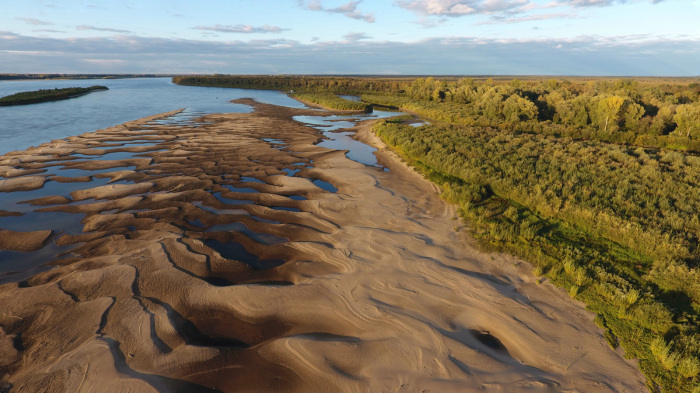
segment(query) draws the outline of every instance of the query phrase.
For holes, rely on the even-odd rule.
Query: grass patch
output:
[[[329,109],[353,111],[361,111],[367,113],[371,113],[373,109],[372,105],[367,103],[350,101],[342,98],[334,94],[328,93],[293,93],[291,96],[300,100],[312,103]]]

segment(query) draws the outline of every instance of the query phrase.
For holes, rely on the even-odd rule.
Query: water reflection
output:
[[[400,113],[395,112],[379,111],[374,111],[373,113],[357,115],[309,116],[295,116],[294,120],[314,127],[323,133],[327,139],[317,144],[319,146],[337,150],[348,150],[346,156],[352,160],[366,165],[384,168],[377,161],[375,153],[377,149],[352,138],[353,132],[337,132],[337,130],[354,127],[360,121],[370,119],[377,119],[395,116]],[[340,96],[344,98],[347,96]]]
[[[349,101],[357,102],[361,102],[361,97],[356,95],[338,95],[338,97],[342,98]]]

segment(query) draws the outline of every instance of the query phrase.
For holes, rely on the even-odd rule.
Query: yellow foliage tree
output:
[[[678,130],[681,135],[685,134],[686,137],[695,136],[695,131],[700,132],[700,105],[696,104],[685,104],[683,105],[679,105],[676,109],[676,113],[673,118],[678,127]]]
[[[617,96],[610,96],[600,100],[599,105],[599,110],[603,115],[605,119],[604,132],[607,132],[609,122],[611,120],[616,123],[620,114],[623,105],[625,101],[624,98]]]

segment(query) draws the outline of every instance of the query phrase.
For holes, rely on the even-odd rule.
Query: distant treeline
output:
[[[288,76],[284,75],[276,76],[243,76],[216,75],[212,76],[173,76],[173,83],[183,85],[259,89],[287,91],[292,90],[300,92],[327,92],[339,94],[358,94],[377,92],[391,93],[400,89],[407,81],[403,78],[368,78],[356,77]]]
[[[174,83],[207,86],[286,90],[308,93],[360,95],[365,103],[399,107],[429,120],[431,124],[418,127],[408,126],[409,119],[398,118],[378,121],[373,130],[406,161],[443,189],[442,197],[460,206],[460,211],[481,244],[517,254],[535,265],[535,274],[567,289],[571,297],[585,301],[612,347],[622,346],[628,355],[637,358],[651,391],[700,393],[700,155],[700,82],[691,80],[657,79],[529,79],[525,80],[329,77],[289,76],[200,76],[174,78]]]
[[[35,91],[26,92],[22,92],[0,98],[0,106],[22,105],[60,100],[72,98],[87,94],[97,90],[108,90],[108,88],[104,86],[92,86],[85,88],[77,87],[57,89],[43,89]]]
[[[302,76],[180,76],[172,78],[174,83],[184,85],[248,88],[361,95],[365,103],[397,107],[437,120],[458,124],[493,127],[518,131],[634,145],[700,151],[700,80],[693,83],[679,83],[671,79],[622,79],[618,80],[598,79],[569,81],[564,79],[496,81],[492,79],[478,81],[470,78],[445,81],[432,78],[379,78]]]
[[[173,75],[145,74],[0,74],[0,80],[28,80],[61,79],[110,79],[133,78],[169,77]]]

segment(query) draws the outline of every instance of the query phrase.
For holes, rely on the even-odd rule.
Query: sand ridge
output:
[[[43,197],[35,201],[40,211],[82,215],[83,235],[57,234],[57,243],[74,245],[70,257],[56,261],[54,268],[22,281],[0,286],[0,384],[18,391],[254,392],[479,391],[552,391],[609,392],[644,391],[643,378],[633,363],[609,348],[593,321],[594,316],[560,290],[546,283],[538,284],[525,263],[509,256],[475,251],[453,208],[439,199],[437,188],[403,165],[369,131],[369,121],[356,126],[356,137],[379,148],[378,161],[391,171],[360,165],[339,152],[314,145],[322,138],[316,130],[293,121],[294,114],[319,115],[318,111],[290,109],[240,100],[255,107],[254,113],[207,115],[194,125],[147,124],[156,117],[58,141],[26,153],[0,157],[0,165],[9,173],[41,169],[54,173],[58,161],[64,169],[102,170],[92,178],[110,180],[107,185],[77,189],[67,196]],[[132,151],[134,158],[102,161],[72,156],[79,151],[97,156]],[[339,189],[334,193],[320,189],[312,181],[325,180]],[[132,140],[149,140],[151,147],[125,145]],[[285,170],[299,170],[291,177]]]

